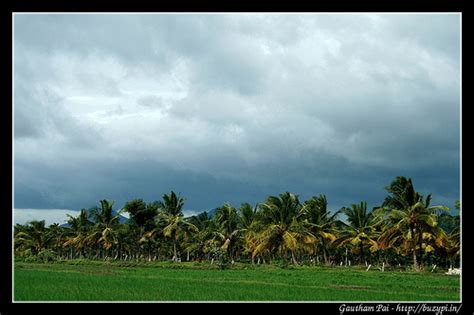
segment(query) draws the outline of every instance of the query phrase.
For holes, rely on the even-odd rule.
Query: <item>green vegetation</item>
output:
[[[36,264],[15,262],[15,276],[14,297],[16,301],[106,301],[110,300],[123,301],[182,301],[186,300],[227,301],[407,301],[450,301],[459,300],[459,276],[446,276],[442,273],[384,271],[373,269],[367,272],[365,268],[359,267],[290,266],[283,268],[273,265],[255,265],[236,263],[226,270],[220,270],[216,264],[192,262],[187,263],[165,262],[141,262],[68,260],[51,264]]]
[[[268,198],[254,207],[245,202],[238,210],[229,203],[225,203],[210,214],[204,212],[196,216],[184,217],[182,210],[186,200],[173,192],[164,195],[161,201],[146,203],[140,199],[129,201],[119,212],[127,211],[131,218],[123,224],[119,220],[119,215],[113,211],[113,202],[101,199],[100,206],[89,210],[83,209],[77,217],[70,216],[66,228],[57,224],[46,227],[44,221],[33,221],[25,225],[14,225],[14,240],[16,265],[15,290],[18,299],[70,300],[82,299],[187,300],[199,299],[210,300],[406,300],[453,300],[459,297],[459,279],[436,274],[460,263],[460,217],[449,215],[447,206],[431,206],[431,194],[425,198],[416,191],[410,178],[398,177],[386,188],[388,195],[382,204],[369,211],[366,202],[356,203],[330,214],[326,195],[314,196],[301,203],[296,194],[286,192]],[[70,265],[86,260],[88,266],[76,269]],[[140,268],[149,265],[163,268],[156,270]],[[123,268],[133,266],[139,269]]]
[[[314,196],[303,202],[295,195],[289,192],[270,197],[253,207],[246,202],[238,209],[227,203],[214,210],[211,216],[206,212],[190,217],[184,217],[182,211],[186,200],[173,192],[163,195],[163,200],[147,203],[140,199],[129,201],[119,212],[128,212],[131,218],[125,223],[119,223],[119,215],[112,210],[113,202],[101,199],[100,206],[87,210],[83,208],[77,217],[69,217],[69,226],[65,227],[55,224],[46,228],[44,221],[33,221],[26,225],[15,225],[15,257],[31,261],[48,261],[86,258],[92,260],[116,260],[123,261],[136,260],[181,262],[186,261],[217,261],[224,270],[229,263],[246,262],[267,264],[278,260],[283,265],[291,264],[334,265],[375,265],[398,266],[400,270],[412,266],[417,272],[424,269],[457,267],[460,260],[460,218],[447,213],[447,206],[430,206],[431,194],[425,198],[415,190],[411,180],[404,177],[397,177],[386,189],[388,194],[383,203],[369,211],[366,202],[357,203],[331,214],[328,209],[328,203],[325,195]],[[455,206],[460,209],[460,202]]]

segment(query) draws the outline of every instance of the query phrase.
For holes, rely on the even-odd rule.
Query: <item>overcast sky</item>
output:
[[[16,15],[14,20],[14,208],[80,210],[97,204],[101,198],[115,200],[117,210],[129,199],[159,200],[164,193],[174,190],[186,197],[186,214],[212,209],[227,201],[238,207],[243,202],[263,201],[267,196],[290,190],[303,199],[322,193],[326,194],[332,210],[364,200],[372,207],[380,204],[387,193],[383,189],[398,175],[412,177],[416,189],[424,194],[433,193],[433,201],[452,207],[459,196],[460,118],[460,19],[458,14],[380,14],[282,14],[52,15]]]

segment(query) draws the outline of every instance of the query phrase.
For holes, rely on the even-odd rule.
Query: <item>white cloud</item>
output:
[[[64,209],[22,209],[16,208],[13,213],[14,217],[14,224],[25,224],[31,221],[36,220],[45,220],[46,225],[50,225],[55,223],[64,224],[66,223],[68,219],[67,215],[76,216],[79,214],[79,211]]]

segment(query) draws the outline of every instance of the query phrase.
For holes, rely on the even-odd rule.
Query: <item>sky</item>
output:
[[[370,208],[380,205],[386,195],[384,188],[398,175],[412,178],[416,189],[424,195],[433,193],[433,204],[445,204],[452,209],[460,194],[460,16],[455,14],[56,14],[14,14],[14,102],[13,106],[14,156],[14,214],[16,223],[45,218],[49,222],[64,220],[59,214],[97,205],[101,199],[115,200],[115,209],[120,209],[126,201],[136,198],[153,201],[174,190],[186,198],[185,215],[216,208],[227,201],[238,208],[243,201],[255,204],[268,196],[290,191],[298,195],[302,201],[314,195],[326,194],[331,211],[366,199]]]

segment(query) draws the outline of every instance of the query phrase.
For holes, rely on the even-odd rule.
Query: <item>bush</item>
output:
[[[229,258],[226,251],[220,248],[216,247],[215,247],[209,252],[211,253],[211,257],[215,259],[217,264],[217,265],[221,270],[226,269],[230,266],[230,263]]]
[[[27,250],[19,251],[15,251],[14,253],[14,257],[15,261],[17,261],[21,262],[25,261],[30,257],[33,255],[31,249],[25,249]]]
[[[55,252],[49,249],[42,249],[37,255],[38,262],[39,261],[45,263],[53,262],[57,260],[57,256]]]
[[[33,252],[29,249],[27,250],[22,252],[21,254],[15,255],[15,261],[17,262],[34,263],[45,263],[56,262],[58,259],[57,255],[53,250],[49,249],[44,249],[37,253],[38,254],[33,254]]]
[[[37,256],[33,255],[28,255],[30,256],[26,256],[23,261],[27,263],[35,263],[40,262]]]

